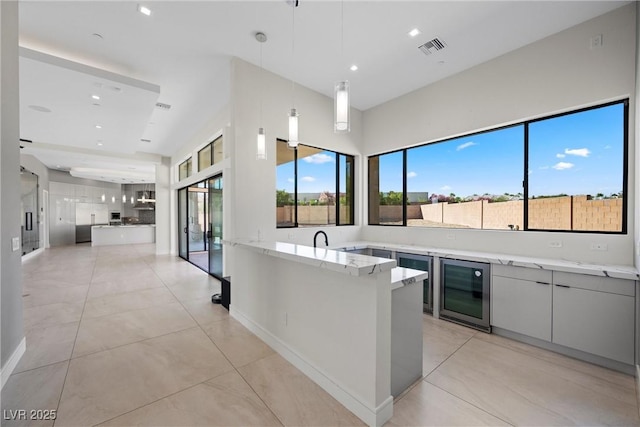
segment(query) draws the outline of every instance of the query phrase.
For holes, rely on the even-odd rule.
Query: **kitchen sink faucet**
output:
[[[317,247],[316,239],[319,234],[323,234],[325,239],[325,245],[328,246],[328,239],[327,234],[323,231],[319,231],[315,233],[314,238],[314,248]]]

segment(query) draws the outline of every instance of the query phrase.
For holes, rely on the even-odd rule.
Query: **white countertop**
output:
[[[370,275],[392,270],[397,265],[395,260],[368,256],[343,252],[326,248],[316,248],[304,245],[273,241],[267,242],[263,241],[238,240],[234,241],[223,241],[224,244],[232,246],[240,246],[272,256],[338,272],[354,276]]]
[[[150,227],[156,227],[156,225],[154,224],[136,224],[134,225],[101,225],[91,227],[93,228],[131,228]]]
[[[412,284],[421,281],[428,279],[428,273],[424,271],[412,269],[401,267],[396,267],[391,270],[391,289],[394,290],[403,286]]]
[[[348,242],[332,247],[343,249],[361,249],[365,248],[384,249],[399,252],[403,252],[448,258],[460,259],[512,266],[551,270],[633,280],[640,280],[640,275],[637,269],[633,266],[584,263],[570,260],[541,258],[521,256],[507,254],[435,248],[412,245],[393,244],[376,242],[359,241],[361,242]]]

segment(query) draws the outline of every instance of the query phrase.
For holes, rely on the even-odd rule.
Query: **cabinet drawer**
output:
[[[572,273],[562,272],[554,272],[553,277],[553,283],[572,287],[597,291],[617,294],[629,296],[635,296],[635,281],[629,280]]]
[[[494,276],[498,276],[533,281],[540,281],[546,283],[551,283],[552,277],[552,272],[548,270],[537,269],[522,267],[507,266],[499,264],[492,264],[492,272]]]
[[[600,292],[576,288],[553,287],[553,342],[565,346],[601,356],[628,364],[634,364],[634,342],[635,298],[617,294]]]

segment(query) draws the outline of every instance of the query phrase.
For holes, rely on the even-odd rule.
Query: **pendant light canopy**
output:
[[[257,32],[255,36],[256,40],[260,43],[260,90],[261,91],[260,98],[260,121],[262,124],[262,110],[263,96],[262,92],[263,88],[262,75],[263,75],[262,52],[262,46],[267,40],[267,36],[261,32]],[[263,127],[259,127],[257,137],[257,145],[256,158],[259,160],[267,160],[266,147],[266,140],[265,131]]]

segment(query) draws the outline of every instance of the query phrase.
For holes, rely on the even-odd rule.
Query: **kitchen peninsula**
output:
[[[232,254],[232,285],[231,314],[370,426],[382,425],[393,415],[393,398],[422,376],[422,282],[427,276],[426,272],[397,268],[394,260],[280,242],[235,241],[225,243]]]
[[[116,245],[127,244],[155,243],[155,224],[149,224],[147,225],[109,225],[93,226],[91,229],[92,246]]]

